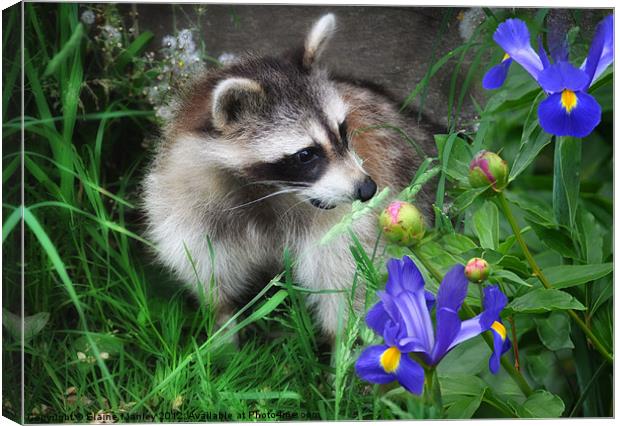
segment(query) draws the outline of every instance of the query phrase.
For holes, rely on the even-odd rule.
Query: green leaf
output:
[[[451,374],[438,376],[440,384],[443,402],[447,405],[451,405],[457,402],[462,396],[473,396],[482,395],[487,387],[487,385],[481,378],[470,374],[455,373]]]
[[[613,303],[610,301],[603,305],[592,318],[592,330],[594,333],[601,341],[608,351],[613,351],[613,336],[614,332],[613,321]]]
[[[445,418],[450,419],[470,419],[474,414],[479,407],[481,403],[485,393],[481,393],[475,396],[469,397],[463,397],[449,407],[445,412]]]
[[[516,237],[514,235],[510,235],[501,243],[500,244],[498,248],[498,251],[503,254],[507,254],[509,251],[514,245],[516,241]]]
[[[463,139],[459,137],[457,133],[452,133],[448,135],[435,135],[435,142],[437,146],[439,157],[442,163],[442,171],[448,175],[451,179],[459,181],[464,185],[468,185],[469,164],[473,156],[468,143]]]
[[[544,268],[543,272],[553,286],[553,287],[558,289],[571,287],[579,285],[602,278],[613,271],[613,263],[604,263],[606,264],[590,265],[563,265],[545,268]]]
[[[535,160],[542,149],[551,142],[551,135],[546,132],[540,127],[537,115],[537,109],[539,101],[545,92],[540,92],[532,104],[527,118],[526,119],[519,149],[512,166],[509,176],[509,182],[516,178]]]
[[[532,380],[536,382],[536,384],[543,386],[555,375],[554,369],[556,362],[556,360],[553,353],[538,346],[539,352],[530,351],[524,352],[522,357],[525,368]]]
[[[485,187],[483,188],[474,188],[468,189],[463,192],[457,196],[454,200],[450,209],[451,215],[457,215],[471,205],[480,195],[484,193],[488,189]]]
[[[556,227],[557,223],[555,220],[552,209],[547,201],[539,196],[530,195],[522,193],[509,192],[504,193],[506,198],[509,202],[518,206],[525,214],[525,219],[536,224],[547,227]]]
[[[471,375],[476,374],[488,368],[488,356],[482,356],[479,354],[490,354],[489,349],[482,337],[478,337],[471,339],[460,344],[450,351],[437,367],[437,372],[440,376]]]
[[[500,252],[488,249],[484,253],[484,258],[491,264],[495,264],[500,266],[504,269],[508,269],[522,276],[530,276],[531,274],[528,265],[522,260],[515,256],[511,255],[504,255]]]
[[[545,390],[538,390],[531,394],[522,405],[512,404],[518,416],[522,418],[555,418],[561,416],[565,408],[564,404],[561,398]]]
[[[541,226],[528,220],[527,221],[543,244],[552,250],[557,252],[564,257],[568,257],[574,259],[579,258],[576,252],[573,248],[573,241],[570,236],[566,235],[562,228],[556,229],[549,227]]]
[[[558,137],[556,141],[554,161],[553,200],[554,215],[558,223],[564,225],[570,229],[575,229],[575,221],[580,183],[581,151],[582,143],[579,139],[568,137]]]
[[[577,220],[577,224],[579,231],[578,236],[581,249],[582,257],[588,264],[597,264],[603,262],[603,230],[598,224],[593,214],[589,212],[582,207],[579,208]]]
[[[475,232],[479,239],[481,247],[483,248],[496,250],[499,244],[499,213],[496,205],[490,201],[487,200],[480,209],[479,208],[473,216],[473,221]]]
[[[441,244],[445,250],[453,254],[460,254],[479,247],[469,238],[461,234],[455,233],[444,235],[441,240]]]
[[[491,278],[497,278],[505,280],[511,282],[520,286],[532,287],[532,284],[527,282],[516,274],[508,270],[504,270],[500,269],[501,270],[492,270]]]
[[[591,316],[608,300],[613,296],[613,285],[612,276],[607,278],[598,280],[593,283],[591,287],[591,292],[589,313]]]
[[[571,326],[569,318],[565,313],[556,311],[551,313],[547,318],[535,318],[538,335],[542,343],[551,351],[557,351],[561,349],[570,349],[574,348],[573,342],[571,340],[570,336]]]
[[[569,309],[582,310],[586,309],[578,300],[568,293],[555,289],[549,289],[539,288],[514,299],[507,307],[510,311],[524,313],[541,313],[556,310],[565,310]]]

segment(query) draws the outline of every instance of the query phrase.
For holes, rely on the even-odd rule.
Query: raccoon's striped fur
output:
[[[399,127],[432,154],[434,149],[430,129],[417,124],[415,119],[399,114],[399,104],[374,86],[332,76],[316,63],[335,27],[334,15],[329,14],[321,18],[310,31],[303,48],[278,57],[248,56],[196,80],[178,102],[175,116],[165,127],[158,151],[144,182],[144,207],[148,220],[148,235],[157,246],[159,259],[185,282],[208,286],[212,272],[217,286],[216,306],[222,318],[233,311],[236,303],[252,295],[256,282],[264,284],[282,269],[283,252],[287,248],[293,256],[295,280],[311,290],[341,290],[345,293],[315,293],[308,297],[322,330],[330,337],[337,332],[339,312],[346,312],[345,292],[350,292],[355,270],[347,235],[325,245],[318,245],[323,235],[347,213],[353,200],[367,200],[379,189],[390,186],[394,195],[409,183],[421,161],[412,148],[392,127]],[[368,215],[355,223],[354,230],[370,253],[377,236],[376,216]],[[429,195],[421,194],[416,202],[428,213]],[[360,308],[365,291],[361,285],[357,292],[355,308]],[[212,244],[215,256],[211,257],[208,241]]]

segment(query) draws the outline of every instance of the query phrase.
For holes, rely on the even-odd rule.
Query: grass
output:
[[[363,346],[376,340],[359,315],[350,317],[332,352],[319,336],[305,303],[306,291],[292,279],[293,258],[283,252],[284,269],[225,327],[217,328],[207,302],[211,292],[193,297],[153,260],[151,243],[144,239],[139,204],[139,181],[150,156],[141,143],[158,133],[152,108],[140,94],[151,78],[140,58],[152,35],[145,28],[120,52],[114,66],[104,60],[79,19],[79,4],[43,5],[28,3],[24,5],[26,32],[24,56],[25,210],[20,211],[20,89],[19,8],[4,13],[5,41],[3,82],[3,308],[18,315],[23,296],[26,322],[34,327],[35,314],[49,313],[49,319],[40,332],[24,341],[24,366],[21,362],[22,345],[18,330],[3,329],[3,414],[19,419],[21,368],[25,370],[25,422],[116,418],[121,420],[206,421],[230,415],[234,420],[377,419],[424,418],[437,414],[396,386],[371,386],[359,380],[351,368]],[[471,152],[500,145],[489,140],[507,139],[504,155],[515,158],[521,146],[521,129],[536,93],[526,84],[507,103],[500,93],[480,109],[480,126],[475,134],[458,131],[461,113],[490,44],[489,31],[498,22],[491,11],[488,18],[471,40],[447,53],[441,51],[440,34],[433,46],[437,50],[425,76],[414,88],[404,104],[423,103],[433,77],[443,66],[454,65],[449,97],[450,121],[440,161],[425,162],[408,194],[412,196],[431,178],[439,173],[437,230],[423,250],[443,272],[445,264],[477,251],[475,232],[465,224],[479,192],[456,200],[444,199],[444,188],[449,190],[461,177],[454,170],[465,143]],[[524,375],[532,384],[561,395],[567,414],[598,416],[608,414],[610,367],[599,367],[578,330],[571,333],[576,350],[547,351],[537,335],[535,319],[525,315],[517,318],[525,363]],[[516,407],[527,399],[505,372],[493,377],[486,370],[486,346],[480,337],[452,351],[438,369],[448,416],[509,417],[524,414]],[[608,184],[611,168],[603,138],[588,140],[603,153],[586,157],[593,165],[585,175],[580,194],[588,212],[578,224],[591,230],[611,228],[611,202]],[[514,183],[516,195],[533,192],[541,201],[549,198],[552,171],[544,169],[544,158],[553,156],[546,147],[550,140],[541,139],[522,158],[541,156],[542,174],[523,159],[519,181]],[[387,253],[366,253],[353,234],[351,252],[359,268],[352,285],[380,289],[385,283],[384,257],[403,254],[394,248]],[[592,302],[589,320],[604,335],[611,329],[607,282],[603,277],[582,292],[575,288],[574,296]],[[546,247],[537,227],[526,226],[522,231],[543,268],[564,258]],[[512,240],[506,236],[496,254],[498,266],[512,263],[511,273],[524,282]],[[609,261],[611,232],[605,232],[603,248],[588,253],[589,264]],[[19,218],[24,215],[24,285],[21,289],[21,239]],[[519,220],[544,213],[533,206],[519,212]],[[238,348],[230,342],[233,332],[242,340]],[[480,304],[474,292],[468,300],[475,309]],[[553,370],[566,365],[573,370],[560,374]],[[544,365],[552,365],[553,378],[545,374]],[[459,72],[465,74],[464,84],[457,85]],[[543,12],[535,16],[536,22],[543,22]],[[505,287],[517,294],[513,282]],[[114,8],[100,7],[108,15]]]

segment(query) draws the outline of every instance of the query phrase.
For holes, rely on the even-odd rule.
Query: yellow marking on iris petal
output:
[[[574,92],[570,90],[566,89],[562,91],[561,98],[561,103],[562,107],[566,110],[567,113],[570,113],[572,109],[576,108],[577,102],[577,98]]]
[[[399,365],[401,357],[401,352],[395,347],[391,347],[384,351],[380,358],[380,363],[383,368],[387,373],[391,373],[396,371]]]
[[[497,321],[495,321],[491,326],[492,329],[499,334],[503,341],[504,340],[506,339],[506,329],[504,325]]]
[[[510,59],[510,55],[507,53],[505,53],[501,61],[502,62],[506,61],[506,60]]]

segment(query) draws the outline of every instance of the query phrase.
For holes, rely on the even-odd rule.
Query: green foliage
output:
[[[252,411],[281,411],[314,419],[412,419],[441,416],[448,418],[610,416],[613,370],[593,341],[609,352],[613,349],[612,71],[606,72],[591,89],[603,107],[603,121],[591,136],[581,140],[554,138],[540,129],[536,106],[545,98],[532,80],[516,65],[502,89],[478,96],[480,76],[502,55],[491,36],[498,23],[516,13],[536,34],[545,34],[547,9],[488,10],[468,41],[449,52],[443,51],[441,36],[457,17],[446,13],[434,42],[433,60],[402,105],[422,105],[438,71],[451,70],[449,116],[444,134],[436,135],[438,158],[425,158],[410,185],[397,195],[386,190],[365,204],[354,203],[350,213],[321,240],[326,244],[336,237],[351,237],[351,253],[358,268],[351,286],[367,288],[367,307],[386,282],[385,259],[411,253],[407,248],[389,246],[366,253],[350,225],[364,215],[374,215],[392,197],[414,202],[419,192],[436,189],[434,226],[412,256],[421,266],[429,289],[437,291],[433,268],[443,274],[455,264],[480,256],[491,264],[489,283],[499,284],[511,302],[501,315],[514,348],[518,348],[520,372],[514,369],[515,349],[504,356],[503,368],[495,377],[487,371],[491,351],[482,336],[455,347],[436,369],[443,398],[443,413],[399,387],[373,386],[361,381],[352,369],[363,345],[377,343],[377,337],[365,326],[363,313],[350,314],[332,349],[322,343],[306,303],[308,291],[293,280],[294,259],[283,252],[284,269],[226,324],[218,325],[208,304],[193,301],[153,262],[137,208],[140,178],[148,156],[145,150],[162,116],[149,89],[174,79],[163,62],[149,53],[158,47],[145,23],[123,17],[113,3],[83,6],[77,4],[25,3],[24,116],[21,115],[19,9],[8,10],[3,51],[3,321],[4,407],[19,407],[21,338],[25,340],[25,415],[48,413],[86,416],[98,412],[120,415],[142,413],[160,421],[165,413],[176,412],[183,421],[198,421],[196,413],[226,411],[240,417]],[[484,188],[471,189],[467,176],[471,156],[482,149],[498,152],[510,165],[510,183],[504,194],[524,241],[553,288],[543,288],[500,204]],[[581,61],[585,54],[580,13],[573,14],[574,59]],[[20,208],[21,132],[24,127],[25,208]],[[466,301],[472,314],[478,314],[481,303],[479,289],[471,285]],[[22,253],[24,257],[24,336],[20,324]],[[79,20],[86,7],[97,15],[97,22],[89,25]],[[462,112],[472,106],[478,113],[474,121]],[[103,27],[123,28],[114,38]],[[384,125],[418,146],[402,130]],[[24,218],[24,246],[21,250],[21,219]],[[237,335],[241,340],[240,348],[230,342]],[[201,58],[213,62],[203,48]]]

